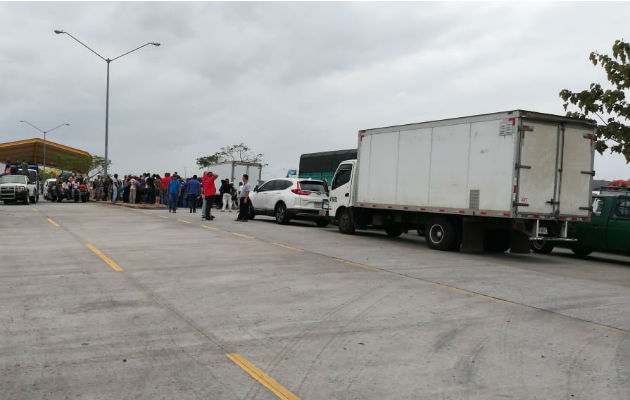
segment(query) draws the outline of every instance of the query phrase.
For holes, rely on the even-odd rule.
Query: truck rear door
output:
[[[557,206],[557,215],[563,215],[587,217],[589,213],[591,198],[591,185],[593,173],[593,131],[586,128],[564,126],[562,133],[562,145],[559,169],[560,173],[558,190],[559,194],[559,202]]]
[[[593,169],[593,131],[589,128],[548,121],[539,121],[523,119],[520,135],[520,152],[517,164],[518,176],[516,207],[518,213],[534,214],[552,216],[566,216],[589,217]]]
[[[558,158],[558,146],[560,131],[558,124],[537,122],[524,120],[521,127],[520,152],[517,164],[518,178],[516,205],[517,213],[552,215],[555,209],[556,195],[556,181]]]

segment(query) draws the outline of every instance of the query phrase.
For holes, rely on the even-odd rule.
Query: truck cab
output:
[[[21,201],[27,204],[37,198],[36,193],[36,184],[29,184],[29,180],[27,175],[19,174],[9,174],[7,175],[0,176],[0,200],[4,201],[4,203],[9,203]]]
[[[577,256],[584,257],[594,251],[611,253],[630,256],[630,192],[616,190],[614,191],[603,191],[599,194],[593,196],[591,217],[589,222],[571,222],[568,228],[568,236],[578,241],[568,246]],[[532,243],[532,250],[538,253],[550,253],[554,247],[554,243],[537,241]]]
[[[593,209],[590,222],[575,222],[569,231],[569,236],[576,238],[579,242],[571,248],[578,256],[585,256],[594,251],[600,251],[630,256],[630,193],[618,193],[605,191],[598,195],[593,197]]]
[[[332,221],[350,230],[354,223],[352,220],[352,214],[347,210],[353,205],[353,186],[352,184],[354,180],[356,160],[347,160],[340,163],[334,175],[330,186],[329,199],[329,215]]]

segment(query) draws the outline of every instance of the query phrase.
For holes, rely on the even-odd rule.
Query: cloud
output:
[[[630,37],[626,17],[630,8],[627,3],[448,3],[0,3],[0,104],[0,141],[36,136],[30,127],[16,123],[22,118],[47,127],[68,120],[73,126],[56,131],[50,139],[103,155],[106,63],[67,37],[52,34],[52,29],[61,28],[71,32],[107,57],[113,57],[150,40],[163,43],[161,47],[144,49],[111,63],[110,156],[118,173],[195,169],[194,160],[225,145],[242,142],[267,156],[266,179],[297,166],[300,153],[354,147],[358,129],[520,108],[563,114],[558,92],[563,88],[583,89],[592,81],[605,81],[603,73],[587,61],[590,50],[608,51],[615,38]],[[610,178],[630,175],[630,170],[621,157],[596,157],[597,175]]]

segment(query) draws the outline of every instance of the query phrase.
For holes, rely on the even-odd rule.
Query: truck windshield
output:
[[[305,181],[300,181],[300,190],[305,191],[316,192],[321,193],[325,193],[326,191],[325,187],[324,182],[320,181],[312,181],[309,180]]]
[[[9,183],[17,183],[26,184],[27,182],[26,176],[22,175],[6,175],[1,177],[0,178],[0,184]]]

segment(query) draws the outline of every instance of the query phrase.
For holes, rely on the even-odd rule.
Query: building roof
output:
[[[21,162],[23,159],[29,163],[44,165],[44,141],[40,137],[12,142],[0,143],[0,160],[16,162]],[[57,156],[71,156],[81,158],[91,159],[92,157],[88,152],[46,140],[46,166],[52,167],[56,167]]]

